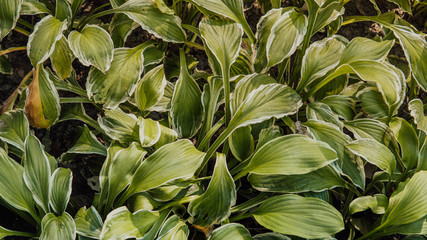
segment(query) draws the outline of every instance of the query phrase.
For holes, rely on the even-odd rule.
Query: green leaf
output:
[[[293,114],[302,106],[301,98],[294,90],[287,86],[274,83],[261,86],[251,92],[246,99],[235,112],[228,126],[221,134],[207,152],[206,157],[202,166],[206,163],[216,150],[230,135],[237,128],[253,124],[260,123],[273,117],[278,118]]]
[[[422,60],[427,58],[427,42],[423,36],[415,32],[411,25],[407,26],[396,24],[391,23],[383,18],[390,16],[391,15],[382,15],[378,17],[361,16],[353,17],[354,20],[359,21],[375,21],[388,28],[391,30],[399,41],[404,51],[412,72],[412,74],[418,83],[424,91],[427,89],[427,62]],[[396,17],[393,14],[392,17]]]
[[[411,116],[414,118],[414,122],[417,126],[417,129],[425,132],[426,134],[427,132],[427,118],[424,114],[424,106],[421,100],[419,99],[414,99],[410,101],[408,107],[410,111]]]
[[[6,55],[2,55],[4,56],[0,56],[0,73],[3,74],[8,74],[8,75],[13,73],[13,69],[11,64],[8,59]],[[0,50],[1,52],[1,48],[0,46]]]
[[[306,111],[307,119],[310,119],[323,121],[331,123],[342,129],[342,124],[338,117],[331,109],[328,105],[320,102],[312,102],[307,105]]]
[[[327,4],[323,4],[320,9],[318,9],[316,20],[313,25],[312,35],[313,34],[319,32],[320,30],[329,24],[336,20],[344,14],[345,9],[341,2],[337,1],[326,1]]]
[[[105,117],[99,117],[98,122],[100,126],[105,132],[109,137],[122,143],[128,143],[134,141],[139,141],[139,128],[135,114],[126,114],[119,108],[116,109],[108,110],[105,111]]]
[[[107,208],[109,208],[119,193],[125,189],[131,181],[135,172],[140,165],[144,157],[147,152],[137,143],[133,142],[128,148],[120,150],[116,153],[112,159],[111,164],[110,162],[107,166],[104,162],[103,168],[106,168],[108,179],[108,184],[107,188],[100,190],[108,195],[107,200]],[[103,194],[101,193],[101,197]]]
[[[124,47],[127,38],[131,33],[138,25],[131,19],[126,15],[121,13],[117,13],[119,14],[115,14],[109,25],[109,31],[112,39],[116,48],[120,47]]]
[[[273,78],[265,74],[261,74],[253,73],[255,74],[248,75],[239,80],[239,81],[236,86],[234,93],[231,99],[231,111],[233,116],[240,106],[248,97],[251,92],[256,89],[263,85],[271,84],[273,83],[277,83]]]
[[[24,155],[22,160],[24,167],[24,172],[23,176],[25,183],[32,193],[35,202],[42,208],[45,213],[49,212],[50,193],[51,185],[51,169],[48,157],[44,151],[43,147],[37,138],[33,136],[28,136],[25,142],[25,148]]]
[[[174,142],[178,138],[178,134],[172,129],[169,128],[162,125],[160,125],[160,133],[161,131],[160,137],[156,143],[155,143],[154,147],[156,150],[158,149],[164,145]]]
[[[11,111],[5,113],[0,116],[0,140],[1,140],[17,148],[23,152],[24,150],[24,142],[26,138],[29,134],[29,123],[22,110],[17,110]]]
[[[18,163],[14,160],[8,157],[7,153],[0,147],[0,163],[2,167],[0,169],[0,197],[6,202],[15,208],[24,211],[34,214],[35,213],[34,204],[31,191],[27,187],[24,181],[23,175],[24,173],[24,168]]]
[[[407,168],[412,169],[416,165],[418,157],[419,142],[418,137],[414,129],[404,118],[395,117],[390,121],[389,125],[401,147],[401,154],[403,163]]]
[[[149,111],[166,112],[170,110],[171,104],[171,100],[173,95],[174,89],[175,84],[168,81],[166,81],[166,84],[164,89],[164,93],[162,97],[160,99],[155,105],[148,109]]]
[[[242,25],[245,32],[253,44],[255,42],[255,38],[251,30],[249,25],[246,21],[244,14],[243,1],[239,0],[192,0],[190,1],[198,6],[213,12],[221,16],[233,19],[233,20]]]
[[[69,240],[74,240],[76,237],[76,226],[72,217],[68,213],[64,212],[61,216],[55,216],[52,212],[44,216],[41,224],[42,232],[40,236],[40,240],[60,239]]]
[[[345,146],[353,140],[350,137],[341,132],[336,126],[329,123],[324,122],[316,120],[310,120],[302,124],[309,128],[309,130],[313,135],[316,140],[325,142],[331,147],[335,150],[338,156],[337,166],[341,172],[343,174],[347,176],[358,186],[363,189],[365,185],[365,176],[363,167],[363,163],[353,154]]]
[[[151,120],[152,119],[146,119],[140,118],[139,123],[140,126],[139,131],[139,136],[142,147],[148,147],[152,146],[160,139],[162,130],[160,125],[159,122]]]
[[[221,240],[225,239],[242,240],[250,240],[252,239],[250,234],[248,230],[242,225],[237,223],[229,223],[218,228],[213,231],[211,236],[210,236],[209,240]]]
[[[0,40],[1,40],[14,28],[19,17],[19,14],[21,6],[23,2],[23,0],[10,0],[12,1],[8,1],[2,2],[2,7],[0,10],[0,22],[2,23],[0,27]]]
[[[49,14],[36,24],[33,33],[29,37],[27,48],[27,54],[30,58],[31,62],[34,67],[48,59],[53,52],[55,48],[55,43],[63,37],[62,33],[67,27],[66,22],[62,22]]]
[[[33,15],[46,13],[47,14],[51,14],[51,13],[47,7],[42,3],[37,0],[25,0],[22,2],[20,14],[23,15]]]
[[[254,211],[253,215],[258,223],[267,228],[280,233],[298,236],[304,238],[321,238],[329,236],[338,232],[344,229],[344,223],[343,218],[339,212],[334,207],[322,200],[315,198],[305,198],[297,195],[287,194],[270,198],[262,203],[259,208]]]
[[[52,175],[51,179],[50,199],[50,203],[54,211],[57,213],[63,214],[65,211],[69,201],[72,189],[72,177],[73,179],[72,173],[70,169],[61,168],[57,168]]]
[[[376,194],[373,196],[365,196],[359,197],[355,199],[351,202],[349,206],[349,210],[350,214],[354,214],[360,212],[370,209],[376,214],[384,214],[386,209],[388,205],[388,199],[385,195],[381,194]]]
[[[144,66],[143,63],[143,56],[142,52],[146,48],[147,44],[143,44],[134,48],[118,48],[114,50],[114,55],[113,60],[109,69],[105,74],[101,71],[93,67],[89,73],[86,85],[87,93],[90,99],[93,99],[96,103],[100,103],[107,108],[117,108],[119,104],[125,102],[134,91],[138,80],[143,71]]]
[[[162,227],[159,232],[159,236],[158,236],[157,240],[186,240],[188,239],[189,231],[188,227],[185,223],[185,222],[180,220],[178,216],[174,215],[168,219],[164,222]]]
[[[394,194],[390,197],[388,208],[387,208],[382,220],[382,226],[401,225],[413,222],[423,217],[427,211],[427,194],[425,194],[425,187],[427,184],[427,171],[421,171],[414,174],[414,175],[406,184],[400,183],[398,188]],[[402,190],[401,186],[400,185],[404,185]]]
[[[331,109],[333,111],[337,114],[342,118],[346,120],[351,120],[354,118],[355,114],[355,102],[351,97],[342,95],[331,95],[333,96],[328,96],[321,100],[321,102],[327,104]]]
[[[162,13],[162,11],[150,0],[130,0],[115,9],[126,14],[130,18],[136,22],[141,25],[142,28],[155,36],[169,42],[183,43],[186,39],[186,35],[184,31],[181,27],[181,19],[175,15]]]
[[[254,240],[290,240],[292,239],[288,237],[279,233],[273,232],[268,232],[270,233],[259,234],[254,236],[253,239]]]
[[[135,102],[139,109],[143,111],[152,107],[158,103],[164,95],[166,83],[167,83],[164,72],[164,65],[159,65],[148,72],[144,76],[138,83],[135,92]]]
[[[220,101],[223,97],[223,86],[222,79],[217,77],[209,78],[208,84],[205,84],[203,89],[202,96],[202,102],[204,113],[203,124],[200,131],[200,136],[205,136],[208,131],[212,128],[215,118],[215,114],[218,110]]]
[[[208,187],[204,193],[201,196],[194,200],[189,204],[188,211],[194,218],[193,224],[205,227],[220,223],[230,216],[231,212],[231,207],[235,204],[237,195],[235,185],[232,177],[227,168],[226,159],[224,154],[218,154],[217,155],[215,169]]]
[[[258,141],[256,150],[257,149],[259,149],[264,145],[270,141],[278,137],[282,136],[279,126],[274,125],[267,128],[265,128],[260,131]]]
[[[70,4],[68,0],[56,0],[56,4],[55,15],[56,18],[62,21],[67,20],[68,22],[71,21],[72,14],[72,10]]]
[[[378,90],[376,87],[369,87],[367,86],[364,88],[359,92],[357,97],[361,100],[361,105],[366,113],[367,113],[369,117],[376,119],[381,119],[386,118],[389,114],[389,107],[385,101],[384,100],[383,96]]]
[[[23,232],[10,230],[0,226],[0,239],[2,239],[6,237],[15,236],[28,237],[30,238],[35,236],[35,234]]]
[[[415,235],[410,235],[413,234],[427,234],[427,217],[424,217],[412,223],[390,227],[389,228],[393,229],[393,232],[406,235],[417,236]],[[406,240],[409,240],[407,237]]]
[[[221,20],[203,19],[199,25],[201,36],[207,46],[221,66],[222,72],[227,71],[228,73],[232,64],[237,58],[239,54],[240,49],[240,45],[243,33],[241,26],[231,21]]]
[[[346,147],[348,148],[355,154],[363,158],[370,163],[375,165],[391,175],[396,167],[396,161],[394,156],[392,152],[384,145],[375,140],[369,139],[360,139],[347,144]],[[376,151],[372,151],[373,148]]]
[[[120,207],[110,212],[107,217],[103,226],[99,239],[104,240],[109,239],[118,239],[137,238],[141,238],[150,228],[155,222],[159,216],[159,212],[152,212],[145,210],[140,210],[132,214],[126,207]]]
[[[112,60],[113,60],[114,46],[110,36],[105,30],[98,26],[94,25],[86,25],[81,32],[75,31],[71,32],[68,37],[69,45],[71,49],[74,54],[80,61],[83,65],[88,66],[92,65],[100,70],[100,71],[105,72],[110,68]]]
[[[252,186],[259,191],[273,192],[290,193],[295,193],[306,192],[310,191],[317,192],[338,187],[344,187],[346,183],[340,176],[334,168],[330,166],[326,166],[319,169],[306,174],[288,175],[284,175],[270,174],[266,175],[262,174],[255,174],[251,173],[248,177],[248,179]]]
[[[395,137],[392,130],[385,124],[377,120],[373,119],[356,119],[356,120],[344,122],[345,127],[353,133],[355,138],[358,139],[366,138],[375,140],[387,146],[390,150],[396,154],[398,154],[399,150],[399,146]]]
[[[344,64],[359,60],[363,60],[384,61],[394,44],[394,41],[390,40],[383,41],[379,42],[367,38],[361,37],[353,38],[342,53],[341,57],[340,64]]]
[[[59,100],[59,96],[54,84],[50,78],[46,71],[42,66],[38,65],[33,71],[33,79],[31,83],[28,87],[28,94],[26,98],[25,105],[25,112],[28,120],[31,125],[38,128],[47,128],[54,124],[59,117],[61,108]]]
[[[338,159],[336,152],[325,143],[321,142],[315,141],[303,135],[286,135],[286,136],[275,138],[256,151],[247,167],[239,174],[240,177],[243,173],[272,174],[281,174],[286,175],[299,174],[303,174],[311,172],[327,165]]]
[[[180,138],[190,138],[196,134],[201,125],[203,114],[203,107],[201,99],[202,94],[196,81],[189,75],[184,52],[180,49],[181,61],[181,70],[179,78],[175,86],[171,102],[170,116],[172,129],[175,130]]]
[[[125,199],[136,193],[145,191],[156,187],[175,179],[185,179],[193,176],[195,171],[197,170],[202,162],[205,153],[198,151],[189,140],[179,140],[179,141],[165,145],[159,149],[142,163],[135,173],[131,183],[125,194],[124,200]]]
[[[53,70],[55,71],[60,79],[65,79],[71,76],[71,73],[73,69],[72,65],[73,59],[74,61],[74,56],[69,46],[67,39],[63,36],[60,40],[56,42],[54,51],[52,53],[50,57]]]
[[[254,150],[254,139],[251,133],[251,128],[250,126],[246,126],[237,129],[232,133],[228,139],[230,149],[234,157],[240,161],[243,161],[249,158],[252,154]]]
[[[104,156],[108,155],[107,154],[106,147],[98,141],[95,135],[91,132],[89,128],[85,125],[81,134],[79,138],[72,148],[67,151],[67,153],[89,154],[96,154]]]
[[[76,229],[78,234],[86,237],[99,239],[99,235],[100,235],[103,224],[101,216],[98,213],[96,209],[93,206],[88,209],[85,207],[80,208],[80,209],[75,216],[74,221],[76,225]]]
[[[281,15],[281,16],[275,23],[272,28],[266,44],[266,55],[268,60],[267,69],[281,62],[286,58],[290,57],[296,50],[297,48],[302,42],[307,29],[307,19],[305,15],[294,10],[289,10]]]
[[[330,37],[313,43],[308,47],[303,58],[302,62],[301,75],[301,79],[298,85],[297,91],[300,91],[304,89],[306,85],[310,84],[314,80],[323,76],[338,65],[341,55],[345,47],[345,45],[334,37]]]

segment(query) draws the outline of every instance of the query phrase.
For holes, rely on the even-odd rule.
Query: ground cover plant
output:
[[[417,0],[361,1],[374,10],[374,14],[348,14],[360,1],[342,0],[249,1],[237,0],[96,0],[0,0],[0,76],[2,84],[6,84],[8,74],[17,75],[16,53],[32,67],[22,73],[15,91],[6,93],[0,112],[0,200],[1,207],[0,238],[13,239],[211,239],[425,239],[427,231],[427,118],[424,113],[427,82],[426,4]],[[362,23],[370,23],[378,30],[372,37],[357,34],[347,39],[342,29]],[[64,149],[58,149],[58,142],[73,141]]]

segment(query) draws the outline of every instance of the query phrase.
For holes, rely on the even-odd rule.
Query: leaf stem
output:
[[[229,124],[231,118],[230,95],[230,85],[229,76],[230,78],[229,68],[228,64],[224,64],[227,65],[222,67],[223,83],[224,88],[225,106],[225,126],[227,127]]]
[[[5,50],[0,51],[0,56],[13,52],[18,51],[22,51],[27,49],[27,47],[26,46],[23,46],[19,47],[15,47],[9,48]]]
[[[82,21],[77,27],[77,30],[80,32],[84,27],[84,26],[92,20],[96,18],[111,14],[113,14],[119,12],[119,10],[115,9],[110,9],[108,10],[107,10],[94,14],[90,16],[88,16],[84,19]]]

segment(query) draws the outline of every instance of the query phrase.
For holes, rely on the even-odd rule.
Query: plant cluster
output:
[[[43,239],[186,239],[194,237],[198,228],[208,239],[373,239],[395,234],[399,237],[409,235],[406,239],[424,239],[427,229],[427,120],[422,99],[427,89],[427,44],[425,35],[393,12],[369,16],[343,16],[349,0],[295,0],[287,7],[279,0],[257,0],[263,14],[253,32],[245,17],[243,0],[112,0],[90,11],[83,11],[84,0],[2,0],[0,4],[0,41],[6,41],[13,33],[28,36],[27,45],[0,50],[0,73],[9,74],[14,70],[7,58],[7,53],[25,50],[33,68],[23,79],[19,86],[2,105],[0,120],[0,203],[34,226],[34,231],[18,231],[0,227],[0,238],[11,236],[32,237]],[[103,161],[98,169],[99,187],[91,205],[75,210],[69,204],[72,188],[73,175],[66,162],[77,161],[82,154],[98,155]],[[73,147],[57,159],[47,152],[33,132],[67,120],[83,121],[82,132]],[[369,20],[380,25],[383,34],[374,38],[356,37],[350,40],[337,34],[341,26]],[[125,47],[128,38],[140,26],[153,37],[134,47]],[[408,15],[415,9],[423,11],[425,4],[406,0],[390,0]],[[202,52],[208,60],[209,70],[198,70],[194,52]],[[90,66],[87,78],[79,79],[74,66]],[[85,113],[89,105],[98,110],[97,120]],[[392,48],[401,48],[403,61],[393,53]]]

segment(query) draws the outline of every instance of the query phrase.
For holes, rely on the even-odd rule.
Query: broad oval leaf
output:
[[[119,193],[124,190],[126,186],[130,183],[135,172],[140,165],[144,156],[147,152],[137,143],[133,142],[128,148],[120,150],[115,154],[111,162],[108,167],[107,171],[108,177],[108,189],[103,189],[100,191],[106,191],[108,195],[107,208],[111,207],[111,205]]]
[[[102,218],[93,206],[88,209],[85,207],[80,208],[80,209],[75,216],[74,221],[76,225],[76,230],[78,234],[87,237],[94,238],[98,239],[103,225]]]
[[[88,75],[88,79],[86,83],[86,88],[88,97],[98,103],[102,103],[105,108],[117,108],[119,104],[127,100],[134,90],[136,86],[136,83],[139,79],[144,67],[143,62],[143,52],[147,44],[143,44],[134,48],[120,48],[114,49],[113,60],[109,69],[105,74],[101,71],[95,68],[92,68]]]
[[[152,0],[130,0],[118,7],[116,9],[125,14],[130,18],[139,24],[140,24],[142,28],[155,36],[164,40],[168,42],[176,42],[181,43],[186,40],[186,35],[184,31],[181,27],[181,19],[173,14],[166,14],[161,11],[155,4]]]
[[[50,193],[51,185],[51,169],[48,157],[44,151],[42,145],[36,137],[32,136],[28,136],[25,142],[25,149],[23,158],[24,172],[23,176],[25,183],[32,193],[35,202],[42,208],[45,213],[49,212]]]
[[[71,32],[68,37],[69,45],[74,54],[80,61],[83,65],[88,66],[92,65],[99,69],[100,71],[105,72],[110,68],[113,57],[113,51],[114,47],[113,42],[109,34],[105,30],[98,26],[94,25],[86,25],[81,32],[75,31]]]
[[[55,43],[63,37],[62,32],[67,28],[66,22],[62,22],[49,14],[36,24],[33,33],[29,37],[27,48],[27,54],[30,58],[31,62],[34,67],[48,59],[50,55],[51,55],[55,48]]]
[[[72,63],[74,59],[74,56],[69,46],[68,41],[63,35],[60,39],[56,42],[54,50],[51,55],[50,57],[52,65],[53,70],[57,73],[58,77],[63,80],[71,76],[71,74],[73,70]]]
[[[251,30],[249,25],[245,19],[243,5],[243,1],[239,0],[191,0],[191,2],[199,6],[222,16],[233,19],[233,20],[242,25],[245,30],[245,32],[253,43],[255,42],[255,38]]]
[[[377,166],[386,172],[390,174],[393,172],[396,167],[396,161],[394,156],[392,152],[384,145],[375,140],[369,139],[361,139],[348,143],[346,146],[348,148],[355,154],[359,156],[364,158],[368,162]],[[375,149],[375,151],[372,150]]]
[[[267,68],[271,67],[282,62],[286,58],[290,56],[295,52],[297,48],[302,42],[307,29],[307,19],[305,15],[294,10],[290,10],[281,15],[272,28],[266,44],[266,53],[268,61]]]
[[[211,236],[210,236],[209,240],[221,240],[225,239],[242,240],[250,240],[252,239],[250,234],[248,230],[242,225],[237,223],[229,223],[218,228],[213,231]]]
[[[406,184],[400,183],[397,190],[390,198],[388,207],[383,217],[381,225],[401,225],[413,222],[419,219],[425,215],[427,211],[427,197],[426,190],[425,186],[427,186],[427,171],[421,171],[414,174],[414,175]]]
[[[298,85],[297,91],[300,91],[304,89],[306,85],[307,85],[316,79],[321,77],[336,66],[337,66],[340,60],[341,55],[345,47],[345,45],[334,37],[330,37],[313,43],[308,47],[303,58],[302,62],[301,75],[301,79]]]
[[[24,168],[14,160],[8,157],[7,153],[0,147],[0,163],[2,167],[0,169],[0,197],[6,202],[15,208],[24,211],[34,214],[36,212],[34,208],[34,202],[31,191],[27,187],[24,181],[23,175],[24,173]]]
[[[161,99],[165,91],[165,87],[167,83],[164,72],[164,65],[159,65],[145,74],[143,78],[138,82],[135,92],[135,102],[139,109],[143,111],[157,104]]]
[[[162,129],[158,121],[155,121],[151,119],[146,119],[140,118],[139,123],[140,126],[139,131],[139,136],[142,147],[148,147],[152,146],[158,142],[160,138],[162,133]]]
[[[243,32],[241,25],[229,21],[221,20],[203,19],[199,25],[201,36],[207,46],[221,66],[222,74],[229,72],[232,63],[236,60],[239,55],[240,46]]]
[[[427,132],[427,118],[424,114],[424,106],[421,100],[419,99],[414,99],[409,102],[409,106],[408,107],[410,111],[411,116],[414,118],[414,121],[417,126],[417,129],[424,131],[426,134]]]
[[[39,2],[39,0],[24,0],[21,6],[21,10],[20,13],[22,15],[33,15],[47,13],[47,14],[51,14],[51,13],[43,3]]]
[[[138,120],[134,114],[126,114],[119,108],[116,109],[108,110],[105,111],[105,117],[99,117],[98,122],[100,126],[105,132],[109,137],[122,143],[128,143],[134,141],[139,141],[139,131]]]
[[[341,64],[349,63],[358,60],[365,60],[384,61],[394,44],[395,41],[389,40],[378,42],[368,38],[361,37],[357,37],[352,39],[346,47],[342,53],[340,63]]]
[[[242,171],[247,173],[268,174],[281,174],[285,175],[298,174],[303,174],[314,171],[331,163],[337,159],[337,153],[325,143],[313,140],[303,135],[287,135],[272,140],[256,151],[247,167]]]
[[[267,174],[269,175],[251,173],[248,177],[248,179],[252,186],[259,191],[271,192],[290,193],[296,193],[312,191],[313,192],[320,192],[328,189],[332,189],[338,187],[345,187],[346,183],[340,176],[334,168],[330,166],[326,166],[317,170],[310,172],[306,174],[288,175],[283,175]]]
[[[174,215],[168,219],[163,223],[162,227],[159,232],[159,236],[158,236],[157,240],[187,240],[188,238],[189,232],[190,234],[188,227],[184,221],[180,220],[178,216]]]
[[[61,108],[58,93],[52,81],[46,71],[42,66],[38,65],[33,71],[33,79],[31,83],[28,87],[28,94],[25,103],[25,112],[29,122],[33,126],[39,128],[47,128],[51,126],[59,117]]]
[[[315,198],[305,198],[297,195],[287,194],[270,198],[262,203],[259,208],[254,211],[253,214],[257,222],[267,228],[280,233],[298,236],[305,238],[321,238],[329,236],[338,232],[344,229],[344,223],[342,215],[332,206],[325,201]]]
[[[11,111],[5,113],[0,116],[0,140],[1,140],[17,148],[23,152],[24,150],[24,142],[27,136],[30,134],[29,129],[29,124],[27,118],[22,110],[17,110]]]
[[[52,175],[51,179],[50,200],[50,204],[56,213],[63,214],[65,211],[69,201],[72,189],[72,181],[73,177],[70,169],[61,168],[57,168]]]
[[[328,105],[320,102],[312,102],[307,105],[306,111],[307,119],[311,119],[323,121],[331,123],[342,129],[342,124],[339,119],[338,117],[331,109]]]
[[[154,188],[175,179],[188,178],[194,175],[194,173],[199,167],[202,162],[205,153],[198,151],[189,140],[179,140],[179,141],[165,145],[159,149],[142,163],[135,173],[131,183],[125,194],[124,198],[125,200],[133,194]]]
[[[19,15],[23,1],[24,0],[7,0],[9,1],[4,1],[2,2],[2,6],[0,10],[0,23],[1,21],[0,30],[0,41],[14,28],[19,17]]]
[[[60,239],[69,240],[74,240],[76,237],[76,226],[74,222],[72,217],[65,211],[61,216],[56,216],[52,213],[49,213],[43,217],[41,225],[42,229],[42,232],[40,236],[40,240]]]
[[[170,115],[172,128],[177,132],[180,138],[190,138],[195,135],[198,130],[201,126],[203,115],[203,107],[201,99],[201,91],[196,81],[189,74],[183,50],[180,50],[181,62],[180,71],[180,75],[175,87],[172,98],[171,103]]]
[[[415,130],[404,118],[395,117],[390,121],[389,125],[395,136],[401,148],[401,153],[402,161],[405,166],[410,169],[416,165],[418,157],[419,147],[419,140]]]
[[[251,128],[250,126],[246,126],[237,129],[231,134],[229,138],[228,137],[230,149],[234,157],[240,161],[243,161],[249,158],[252,154],[254,150],[254,139],[251,133]]]
[[[98,141],[95,135],[91,132],[89,128],[85,125],[81,134],[79,138],[72,148],[67,151],[67,153],[89,154],[96,154],[106,156],[107,154],[106,147]]]
[[[337,164],[343,174],[348,176],[356,185],[363,189],[365,186],[365,176],[362,162],[358,160],[356,156],[349,151],[345,146],[350,142],[351,142],[351,138],[339,130],[335,125],[321,121],[315,120],[310,120],[302,124],[308,127],[310,132],[314,137],[317,140],[325,142],[337,152],[338,158]]]
[[[349,210],[350,214],[355,214],[355,213],[364,211],[368,209],[371,209],[373,213],[380,214],[384,214],[386,209],[388,205],[388,199],[385,195],[381,194],[376,194],[373,196],[365,196],[359,197],[355,199],[351,202],[349,206]]]
[[[124,206],[112,211],[108,214],[102,229],[99,239],[104,240],[135,238],[140,238],[146,233],[159,217],[159,213],[145,210],[140,210],[134,213],[132,213]]]
[[[217,154],[216,162],[214,172],[211,180],[207,189],[201,196],[194,200],[189,204],[188,211],[194,218],[193,224],[205,227],[220,223],[227,218],[228,218],[231,213],[231,207],[235,204],[237,195],[236,188],[232,177],[227,168],[226,159],[224,154]]]

